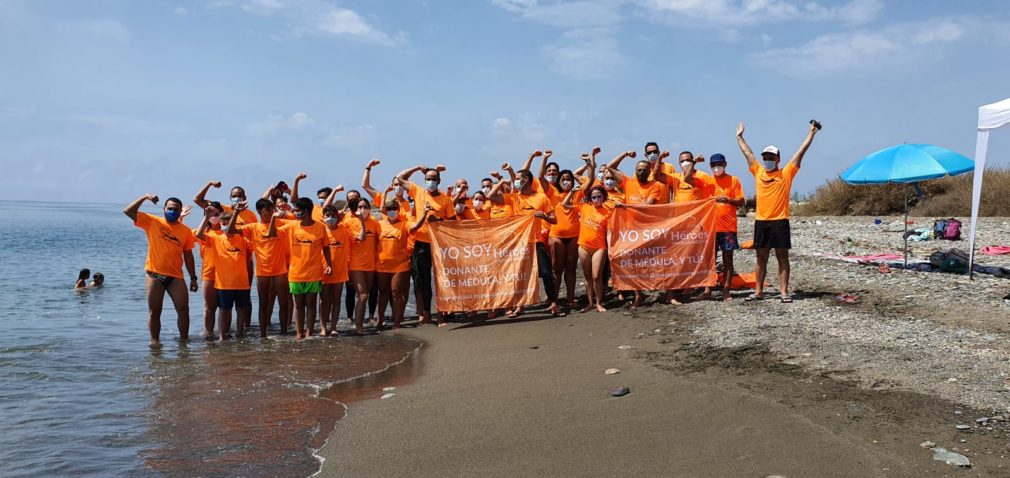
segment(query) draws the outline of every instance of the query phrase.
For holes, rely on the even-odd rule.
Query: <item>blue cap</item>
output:
[[[728,162],[727,161],[724,155],[719,153],[715,153],[710,156],[710,165],[721,164],[725,164]]]

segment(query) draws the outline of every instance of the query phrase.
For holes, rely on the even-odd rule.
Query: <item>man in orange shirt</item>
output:
[[[144,230],[148,241],[148,251],[145,268],[147,274],[146,291],[149,310],[148,324],[152,347],[160,345],[161,315],[164,296],[166,291],[172,300],[178,316],[177,325],[181,340],[188,340],[189,320],[188,297],[182,272],[182,266],[184,262],[190,277],[190,291],[195,292],[199,289],[192,250],[194,246],[193,232],[180,221],[183,207],[181,200],[173,197],[165,201],[163,218],[140,212],[139,209],[143,202],[149,200],[156,205],[159,199],[157,195],[147,194],[138,198],[124,209],[124,214],[128,216],[136,226]]]
[[[397,183],[407,189],[408,195],[414,199],[415,209],[418,215],[423,217],[423,223],[415,233],[414,249],[410,258],[411,272],[419,300],[416,306],[419,316],[419,325],[430,323],[431,317],[432,283],[432,256],[429,225],[431,221],[449,220],[455,217],[453,198],[439,190],[440,174],[446,168],[441,165],[431,168],[420,165],[401,172],[397,177]],[[410,181],[410,177],[418,171],[423,171],[425,179],[424,188]],[[440,326],[446,326],[440,314],[438,321]]]
[[[717,252],[722,250],[722,257],[724,268],[723,301],[729,301],[732,278],[734,274],[734,265],[733,260],[734,250],[740,249],[737,236],[737,209],[745,204],[744,194],[739,179],[725,172],[727,162],[724,155],[717,153],[710,157],[710,166],[713,172],[712,179],[716,204],[716,235],[715,242]],[[706,288],[705,295],[710,295],[710,289]]]
[[[244,188],[235,185],[230,192],[231,205],[223,205],[223,212],[233,212],[237,203],[247,200]],[[216,180],[214,181],[209,181],[198,193],[194,199],[195,204],[202,209],[205,209],[210,203],[204,198],[211,187],[220,188],[222,183]],[[245,209],[237,218],[239,226],[256,222],[256,218],[255,214]]]
[[[248,263],[252,261],[252,254],[249,244],[236,226],[238,213],[246,208],[246,202],[241,202],[235,205],[235,212],[229,216],[229,228],[222,234],[207,234],[210,223],[210,218],[218,214],[217,210],[212,206],[205,209],[205,217],[197,231],[196,238],[214,256],[214,282],[217,292],[219,340],[224,340],[230,336],[232,310],[234,306],[238,311],[237,324],[237,337],[242,338],[247,323],[246,316],[251,314],[250,281],[248,277]]]
[[[821,126],[818,122],[812,120],[806,136],[799,148],[785,167],[780,169],[780,150],[774,146],[768,146],[761,152],[762,160],[759,164],[751,149],[743,137],[745,127],[742,122],[738,125],[736,135],[738,144],[748,163],[749,169],[755,178],[757,204],[755,216],[754,244],[757,255],[755,292],[747,300],[761,299],[770,251],[774,248],[779,268],[781,303],[791,303],[793,299],[789,293],[788,285],[790,272],[789,253],[791,246],[791,239],[789,219],[789,205],[792,181],[800,168],[804,156]]]
[[[332,273],[332,264],[328,246],[326,228],[323,224],[312,219],[313,202],[307,198],[299,198],[294,205],[294,214],[297,219],[277,228],[276,214],[271,220],[268,236],[277,238],[279,230],[286,236],[290,259],[288,276],[290,290],[295,304],[294,314],[297,340],[311,336],[317,310],[317,296],[321,292],[323,277]]]
[[[252,247],[255,258],[255,273],[257,289],[260,336],[265,338],[269,327],[275,301],[279,309],[280,333],[285,335],[291,322],[290,296],[287,273],[287,260],[288,250],[286,238],[277,236],[270,236],[269,231],[275,212],[274,202],[267,198],[260,198],[255,204],[260,220],[256,222],[237,227]],[[288,220],[279,218],[275,221],[286,222]]]

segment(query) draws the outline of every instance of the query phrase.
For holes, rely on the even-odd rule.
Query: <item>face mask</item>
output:
[[[725,167],[723,166],[713,166],[712,169],[714,175],[717,176],[722,176],[725,172]]]
[[[394,190],[394,194],[399,197],[402,197],[405,192],[405,189],[401,186],[398,185]]]
[[[491,191],[492,188],[490,186],[486,186],[482,188],[482,189],[485,195],[489,195]]]
[[[214,225],[219,225],[221,221],[221,217],[219,216],[209,216],[208,219],[209,224]]]
[[[645,171],[638,171],[636,172],[636,176],[639,181],[640,182],[644,182],[648,181],[649,175],[649,171],[647,170],[643,170]]]
[[[297,210],[293,212],[295,218],[300,219],[303,217],[303,213],[301,210]]]
[[[463,213],[465,209],[465,205],[461,204],[457,204],[455,207],[455,210],[457,214],[461,214]]]
[[[604,185],[608,188],[612,189],[616,187],[616,180],[612,179],[613,178],[609,178],[604,181]]]
[[[394,220],[398,218],[398,210],[390,210],[386,212],[386,216],[391,220]]]
[[[647,152],[646,157],[648,161],[653,162],[657,161],[659,157],[659,153],[654,152],[652,153],[648,153]]]
[[[483,205],[484,202],[479,200],[475,200],[473,203],[475,208],[479,210]]]
[[[231,200],[232,204],[236,204],[242,200],[242,198],[240,197],[234,196],[236,197],[231,197]]]
[[[165,210],[165,217],[169,223],[173,223],[177,222],[180,217],[180,210]]]
[[[762,160],[765,169],[769,171],[775,170],[777,167],[777,161],[773,160]]]
[[[571,181],[566,180],[560,182],[562,190],[566,191],[570,190],[573,186],[573,182]]]
[[[597,198],[593,198],[592,201],[594,204],[598,206],[602,204],[604,201],[602,197],[595,197]]]
[[[334,226],[338,223],[338,219],[335,217],[327,217],[323,219],[323,222],[328,226]]]
[[[326,199],[324,198],[318,198],[318,202],[321,206],[322,205],[324,204]]]
[[[548,182],[553,183],[554,183],[557,178],[557,176],[555,175],[546,175],[545,178]]]
[[[693,164],[693,161],[689,160],[687,161],[681,161],[680,164],[682,168],[683,169],[687,169],[689,166]]]
[[[436,180],[426,180],[426,187],[429,192],[433,192],[437,191],[438,185],[438,181]]]
[[[517,190],[521,190],[523,188],[524,184],[524,183],[521,179],[517,179],[515,180],[514,181],[514,186]]]
[[[603,172],[598,172],[597,175],[598,180],[602,180],[603,178]]]

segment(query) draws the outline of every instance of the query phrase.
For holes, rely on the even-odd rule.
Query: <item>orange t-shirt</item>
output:
[[[513,193],[503,193],[503,203],[499,204],[490,201],[486,207],[489,209],[489,215],[491,219],[496,219],[508,217],[512,217],[515,213],[513,205],[514,200]]]
[[[529,195],[524,195],[520,193],[514,194],[513,201],[514,209],[516,215],[533,215],[537,212],[548,214],[552,209],[550,201],[545,194],[536,192]],[[543,225],[548,224],[542,219],[535,219],[534,236],[529,242],[546,242],[546,237],[543,235],[543,231],[548,230]]]
[[[712,196],[714,190],[714,186],[710,181],[711,177],[696,170],[691,182],[685,181],[683,174],[677,173],[670,175],[666,175],[666,184],[673,192],[674,202],[681,202],[705,199]]]
[[[415,208],[417,216],[424,214],[425,206],[429,205],[432,210],[429,217],[438,217],[444,220],[455,218],[454,202],[452,198],[447,194],[443,192],[437,196],[433,196],[427,190],[412,182],[408,189],[408,194],[414,198]],[[430,236],[429,221],[426,220],[415,233],[415,240],[419,242],[430,243]]]
[[[555,204],[554,208],[557,224],[551,225],[550,232],[550,237],[560,238],[565,239],[578,237],[580,233],[579,208],[584,192],[580,190],[573,193],[572,202],[573,206],[569,208],[564,207],[563,203],[563,199]]]
[[[284,231],[287,241],[290,254],[290,261],[288,275],[289,282],[313,282],[322,281],[324,277],[323,270],[325,262],[323,255],[323,249],[326,245],[327,236],[325,224],[316,222],[309,226],[303,226],[299,220],[283,225],[279,229]]]
[[[617,188],[613,190],[606,189],[608,197],[605,203],[606,206],[612,208],[618,203],[625,204],[626,202],[626,196],[624,192]]]
[[[755,176],[756,194],[756,204],[755,220],[767,221],[788,219],[790,210],[790,195],[792,182],[799,169],[791,161],[784,167],[770,173],[756,161],[750,167],[751,173]]]
[[[148,243],[148,252],[145,263],[145,270],[149,272],[182,279],[183,255],[184,251],[191,251],[195,245],[195,239],[192,231],[180,221],[173,224],[168,223],[164,218],[141,212],[138,212],[134,224],[146,232]]]
[[[588,249],[602,249],[607,247],[607,230],[609,219],[613,212],[612,208],[605,206],[598,207],[590,203],[582,203],[579,206],[579,218],[580,228],[578,244]]]
[[[479,209],[475,206],[473,207],[473,211],[477,219],[491,219],[490,201],[485,200]]]
[[[249,243],[241,234],[230,235],[223,233],[218,235],[206,236],[205,241],[214,254],[215,288],[219,290],[250,290],[248,272],[251,250]]]
[[[376,265],[378,241],[380,229],[378,222],[370,216],[364,223],[365,233],[365,238],[361,241],[358,240],[358,236],[361,231],[362,223],[355,216],[354,221],[347,222],[347,228],[351,235],[351,244],[349,270],[354,271],[376,271]]]
[[[292,221],[281,219],[277,219],[277,237],[267,237],[269,230],[269,224],[258,222],[244,225],[240,227],[244,237],[252,246],[255,259],[255,275],[262,277],[278,276],[287,273],[288,267],[288,243],[282,227]]]
[[[382,273],[397,273],[409,271],[408,235],[408,224],[402,219],[393,224],[385,218],[378,223],[380,227],[376,271]]]
[[[654,199],[653,204],[660,204],[662,201],[663,183],[651,180],[644,184],[640,183],[636,177],[624,176],[620,187],[625,191],[625,199],[626,203],[631,205],[638,204],[646,204],[649,199]]]
[[[236,222],[236,226],[241,226],[258,222],[258,220],[255,213],[249,209],[245,209],[239,213]],[[234,208],[230,205],[222,205],[223,212],[233,212]],[[222,228],[227,227],[226,223],[222,222]]]
[[[208,239],[212,236],[223,234],[220,229],[207,229],[205,232],[205,240],[200,240],[196,235],[199,229],[192,229],[196,243],[200,243],[199,252],[201,260],[201,281],[214,281],[214,252],[208,249]]]
[[[744,195],[740,181],[735,177],[728,174],[724,174],[721,176],[713,176],[712,180],[714,187],[714,197],[725,196],[730,199],[743,199]],[[737,207],[727,203],[716,203],[716,227],[715,232],[737,232],[738,227],[737,218]]]
[[[349,273],[351,242],[351,234],[349,228],[344,224],[338,224],[335,228],[331,229],[327,227],[327,243],[329,248],[331,259],[332,273],[323,279],[323,284],[337,284],[349,281]],[[325,258],[321,258],[322,264],[325,268]]]

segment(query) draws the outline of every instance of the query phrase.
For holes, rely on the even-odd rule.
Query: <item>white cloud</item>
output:
[[[189,13],[187,9],[183,7],[177,7],[174,11],[175,15],[181,16],[185,16]]]
[[[609,76],[626,63],[618,48],[617,42],[610,29],[602,28],[594,29],[578,29],[566,31],[558,43],[545,46],[542,51],[550,60],[555,71],[561,74],[575,78],[601,78]]]
[[[249,125],[247,132],[253,136],[262,136],[272,134],[283,131],[292,131],[304,129],[314,124],[314,119],[306,113],[302,112],[295,112],[289,116],[275,115],[268,116]]]
[[[751,55],[749,61],[753,65],[775,69],[790,75],[805,77],[852,71],[864,71],[910,64],[937,57],[937,47],[958,41],[973,29],[974,22],[966,19],[942,18],[918,22],[896,24],[881,29],[856,31],[837,34],[822,35],[801,46],[775,49]]]
[[[511,122],[508,118],[504,117],[500,117],[495,119],[493,123],[493,129],[498,130],[506,129],[510,126]]]
[[[663,15],[671,15],[668,19],[680,23],[684,20],[701,21],[708,24],[724,25],[748,26],[789,21],[825,21],[836,20],[849,25],[862,24],[874,20],[883,8],[881,0],[854,0],[840,6],[829,7],[817,2],[811,2],[791,0],[638,0],[638,4],[648,12]]]
[[[380,30],[355,11],[335,5],[326,0],[246,0],[240,6],[241,10],[254,15],[266,17],[280,17],[287,21],[289,35],[298,36],[307,34],[351,39],[390,46],[403,43],[407,36],[403,31],[392,35]]]

